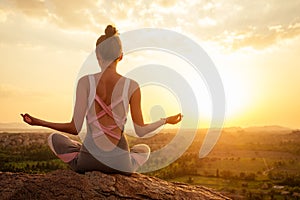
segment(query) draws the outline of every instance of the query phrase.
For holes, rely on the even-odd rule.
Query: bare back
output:
[[[95,84],[96,92],[95,96],[99,98],[106,106],[110,107],[112,112],[113,116],[106,114],[98,118],[98,122],[101,127],[110,127],[114,126],[113,130],[112,128],[113,135],[106,134],[98,139],[103,141],[100,143],[105,143],[104,137],[106,136],[112,143],[116,145],[120,140],[116,139],[121,137],[122,131],[124,125],[124,121],[118,121],[117,118],[118,117],[126,121],[128,102],[129,102],[127,94],[126,97],[128,99],[124,99],[124,88],[126,78],[116,73],[109,73],[107,70],[103,73],[99,73],[94,75]],[[95,99],[92,105],[90,110],[89,108],[88,114],[91,115],[103,112],[103,107]],[[91,126],[92,132],[97,131],[95,126]],[[118,103],[115,105],[114,105],[116,101]],[[117,137],[111,137],[115,135]]]

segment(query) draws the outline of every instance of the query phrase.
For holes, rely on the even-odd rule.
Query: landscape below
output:
[[[199,159],[198,154],[207,130],[198,130],[192,143],[185,153],[178,159],[168,166],[157,171],[146,173],[145,175],[157,177],[172,182],[182,182],[194,185],[199,185],[211,188],[218,191],[224,195],[236,199],[300,199],[300,131],[279,127],[255,127],[253,128],[227,128],[223,129],[221,137],[211,153],[206,158]],[[68,166],[55,157],[46,144],[47,138],[50,133],[49,131],[29,130],[13,130],[0,132],[0,171],[5,172],[22,172],[30,174],[41,174],[61,169],[67,169]],[[140,138],[128,137],[130,145],[141,143],[145,143],[149,145],[153,151],[159,149],[168,144],[175,136],[177,130],[162,130],[164,131],[150,138],[144,139]],[[150,166],[159,164],[164,161],[164,157],[159,160],[151,160]],[[192,130],[186,130],[186,134],[191,134]]]

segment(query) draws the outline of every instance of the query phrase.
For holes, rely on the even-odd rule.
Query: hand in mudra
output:
[[[19,114],[23,117],[23,121],[30,125],[38,125],[38,121],[40,121],[36,118],[31,116],[27,113],[25,114]]]
[[[182,120],[183,114],[182,116],[180,112],[179,114],[172,116],[166,118],[166,123],[171,124],[176,124]]]

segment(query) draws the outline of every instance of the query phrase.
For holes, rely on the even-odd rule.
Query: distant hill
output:
[[[241,127],[227,127],[223,128],[224,131],[229,132],[238,132],[243,131],[245,130]]]
[[[293,130],[291,129],[286,127],[274,125],[270,126],[256,126],[241,128],[243,127],[227,127],[223,128],[224,131],[229,132],[241,132],[256,133],[260,132],[269,133],[289,133]],[[17,122],[13,122],[11,123],[0,123],[0,131],[21,131],[40,130],[50,130],[50,129],[37,126],[31,126],[25,123]],[[128,133],[134,132],[133,130],[128,130],[127,129]],[[85,128],[85,126],[84,125],[83,128],[83,132]],[[165,130],[168,131],[172,132],[172,130]]]
[[[9,123],[0,123],[0,132],[32,132],[40,131],[47,132],[51,132],[51,129],[38,126],[31,126],[25,123],[17,122],[13,122]],[[82,131],[85,131],[85,126],[83,126]]]
[[[292,129],[285,127],[273,125],[274,126],[256,126],[245,128],[244,127],[244,131],[249,132],[256,132],[273,133],[289,133],[293,130]]]
[[[1,131],[3,129],[23,129],[32,128],[32,126],[30,126],[24,123],[13,122],[11,123],[0,123],[0,127]]]
[[[31,126],[25,123],[22,123],[14,122],[12,123],[0,123],[0,132],[16,133],[16,132],[20,133],[35,132],[49,132],[52,130],[50,129],[38,126]]]
[[[274,125],[270,126],[254,126],[242,128],[243,127],[227,127],[223,128],[223,131],[230,133],[237,132],[256,133],[262,132],[265,133],[289,133],[293,131],[294,130],[286,127]]]

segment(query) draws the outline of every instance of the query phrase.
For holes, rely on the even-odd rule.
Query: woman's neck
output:
[[[118,73],[116,71],[117,61],[115,61],[111,63],[106,67],[105,67],[104,71],[102,67],[102,70],[103,72],[110,73]]]
[[[116,61],[112,63],[107,67],[103,70],[102,71],[102,76],[103,78],[108,80],[111,79],[111,80],[115,78],[120,76],[120,74],[116,71],[117,63]]]

